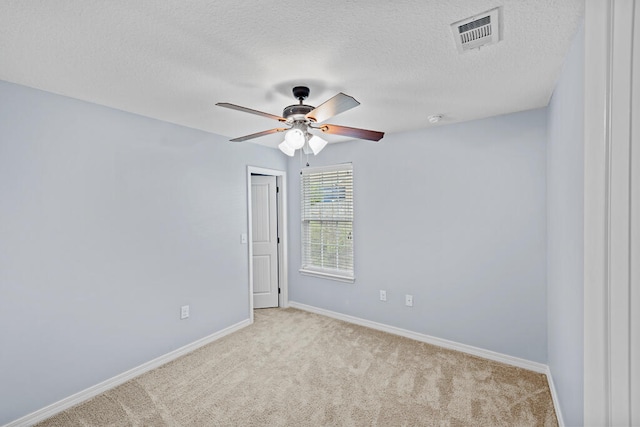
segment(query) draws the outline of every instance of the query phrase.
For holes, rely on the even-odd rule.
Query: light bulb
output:
[[[285,137],[285,141],[287,145],[295,150],[302,148],[305,142],[305,138],[304,134],[300,129],[296,128],[292,128],[286,132]]]
[[[325,140],[315,135],[313,135],[309,141],[309,146],[311,149],[314,155],[316,155],[326,146],[328,142]]]
[[[286,141],[281,142],[278,147],[282,152],[291,157],[293,157],[295,153],[295,149],[290,146]]]

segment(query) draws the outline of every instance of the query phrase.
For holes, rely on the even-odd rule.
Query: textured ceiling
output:
[[[317,105],[341,91],[356,98],[362,105],[327,121],[334,124],[372,129],[390,133],[433,126],[426,117],[433,114],[445,115],[440,125],[547,106],[565,56],[584,11],[584,0],[401,0],[283,1],[193,0],[1,0],[0,5],[0,79],[234,138],[278,126],[276,121],[214,106],[215,102],[228,102],[279,115],[285,106],[296,103],[291,94],[291,87],[302,84],[312,88],[307,104]],[[503,7],[503,41],[462,55],[457,52],[449,24],[499,6]],[[273,135],[253,141],[274,147],[282,135]]]

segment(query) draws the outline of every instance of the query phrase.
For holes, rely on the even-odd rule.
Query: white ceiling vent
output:
[[[460,53],[483,46],[497,43],[500,39],[500,9],[499,7],[483,13],[455,22],[451,26],[457,48]]]

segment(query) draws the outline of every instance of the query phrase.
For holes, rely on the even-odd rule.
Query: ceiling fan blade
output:
[[[283,122],[286,122],[286,119],[282,117],[271,114],[256,110],[228,103],[216,103],[215,105],[222,107],[236,110],[265,117]]]
[[[242,142],[247,140],[252,139],[271,134],[288,130],[288,128],[276,128],[272,129],[244,136],[232,139],[229,141],[236,142]]]
[[[343,93],[339,93],[323,103],[310,112],[306,114],[306,117],[320,123],[332,117],[357,106],[361,104],[352,97]]]
[[[352,137],[354,138],[374,141],[378,141],[383,138],[385,132],[381,132],[363,129],[349,127],[336,125],[324,124],[317,128],[321,130],[326,133]]]

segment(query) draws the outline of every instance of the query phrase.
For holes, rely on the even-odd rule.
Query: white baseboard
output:
[[[319,314],[378,330],[445,348],[462,352],[487,359],[499,362],[544,374],[548,374],[548,366],[544,364],[508,355],[503,354],[480,348],[443,339],[412,331],[380,323],[311,306],[291,301],[289,303],[290,307]]]
[[[565,427],[565,426],[561,410],[557,393],[551,372],[549,367],[547,367],[546,375],[547,377],[548,383],[550,390],[559,427]]]
[[[251,324],[251,320],[247,319],[172,351],[132,369],[118,375],[45,407],[2,426],[5,427],[24,427],[31,426],[46,419],[115,387],[124,383],[144,373],[161,366],[169,362],[232,333],[237,331]]]

